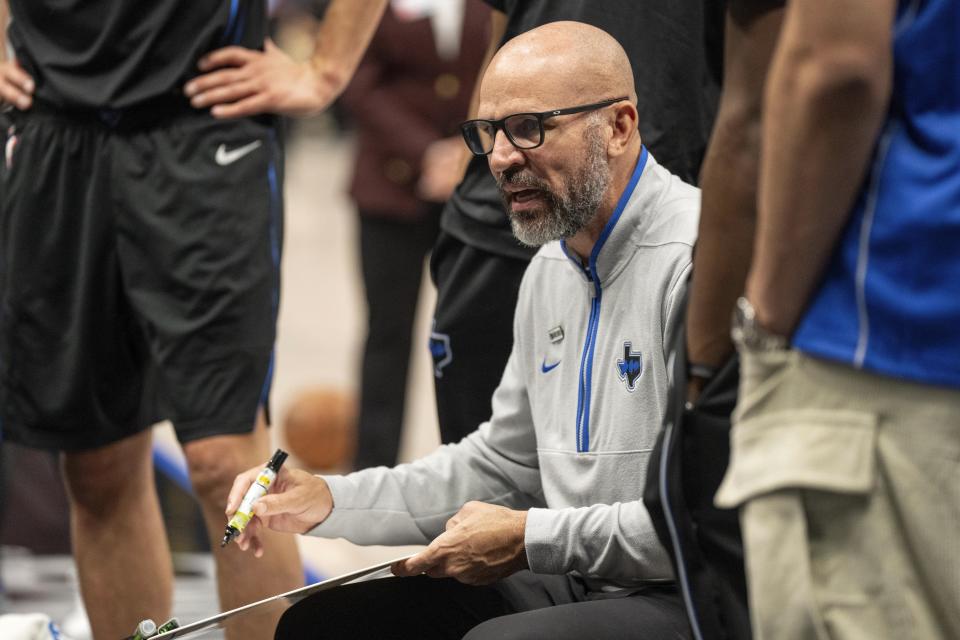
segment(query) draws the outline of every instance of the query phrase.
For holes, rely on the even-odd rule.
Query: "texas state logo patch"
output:
[[[436,321],[434,321],[428,344],[434,367],[434,374],[436,378],[443,378],[443,369],[452,362],[453,358],[449,335],[440,333],[435,330],[436,325]]]
[[[642,354],[631,350],[632,345],[630,341],[625,341],[623,347],[623,358],[616,361],[617,372],[620,379],[626,383],[626,387],[628,391],[633,392],[636,387],[636,382],[640,377],[643,371],[642,362]]]

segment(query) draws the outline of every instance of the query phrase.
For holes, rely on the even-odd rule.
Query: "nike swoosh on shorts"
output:
[[[261,146],[262,141],[257,140],[246,145],[230,150],[227,149],[225,144],[221,144],[216,150],[215,161],[219,166],[226,166],[235,162]]]

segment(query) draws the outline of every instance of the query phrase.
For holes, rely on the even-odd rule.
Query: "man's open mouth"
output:
[[[524,189],[512,193],[511,196],[512,201],[516,203],[525,203],[537,198],[542,197],[542,192],[537,189]]]

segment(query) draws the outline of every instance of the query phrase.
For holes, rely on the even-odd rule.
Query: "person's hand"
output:
[[[280,532],[305,533],[326,519],[333,507],[333,500],[327,484],[323,479],[302,470],[282,468],[268,493],[255,502],[253,509],[254,516],[236,540],[240,548],[245,551],[252,548],[256,557],[263,556],[263,547],[258,533],[262,525]],[[256,480],[263,468],[259,465],[237,476],[228,497],[226,511],[228,519],[235,513],[248,489]]]
[[[446,524],[446,531],[439,536],[421,553],[391,566],[394,575],[405,577],[424,573],[432,577],[452,577],[465,584],[476,585],[489,584],[528,567],[524,541],[527,511],[518,511],[499,506],[478,502],[468,502]]]
[[[308,116],[318,113],[327,107],[345,87],[348,77],[331,66],[316,60],[297,63],[268,39],[263,52],[236,46],[222,48],[205,55],[198,63],[199,69],[204,73],[188,82],[184,88],[185,95],[190,98],[192,106],[199,108],[212,107],[211,112],[216,118],[233,118],[268,113],[292,116]]]
[[[20,110],[28,110],[32,104],[33,94],[35,88],[34,81],[20,66],[16,60],[7,60],[0,63],[0,101],[14,106]]]
[[[451,195],[462,178],[464,161],[464,156],[469,153],[462,138],[455,136],[434,141],[426,149],[421,164],[421,176],[418,182],[417,189],[419,196],[423,199],[430,202],[445,202]]]

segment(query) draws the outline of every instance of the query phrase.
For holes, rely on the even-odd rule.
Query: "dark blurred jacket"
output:
[[[430,20],[426,18],[405,22],[397,18],[393,10],[388,8],[365,56],[342,100],[357,128],[358,148],[350,194],[361,211],[401,219],[415,220],[426,214],[427,205],[416,197],[415,188],[420,175],[421,160],[428,145],[435,140],[460,133],[458,126],[466,117],[472,90],[488,43],[489,9],[479,0],[466,0],[460,55],[447,61],[438,56]]]

